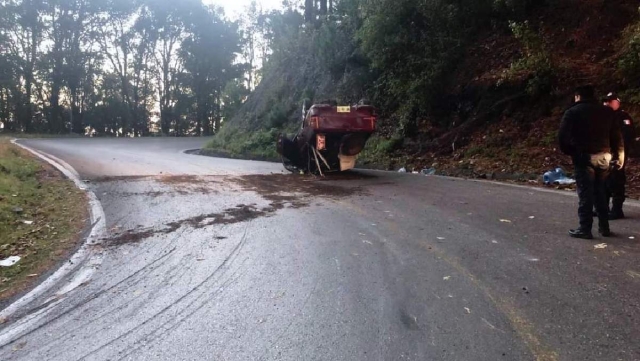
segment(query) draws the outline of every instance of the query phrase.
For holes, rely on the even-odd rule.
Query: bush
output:
[[[206,148],[223,152],[235,157],[268,160],[278,159],[279,157],[276,151],[276,141],[279,133],[277,129],[250,131],[243,130],[236,128],[223,128],[206,146]]]
[[[640,82],[640,21],[629,26],[624,32],[622,40],[622,52],[618,62],[618,69],[623,79],[623,82],[631,88],[625,92],[625,98],[636,104],[640,104],[640,88],[638,85]]]
[[[534,0],[493,0],[493,8],[497,15],[504,17],[520,19],[526,15],[528,9],[534,4]]]
[[[510,22],[510,27],[515,38],[520,42],[523,56],[519,59],[512,63],[510,68],[503,74],[502,81],[507,80],[511,81],[526,78],[526,91],[531,96],[537,96],[549,92],[552,87],[555,71],[550,54],[543,39],[539,33],[533,30],[527,21],[521,23],[515,22]]]
[[[274,128],[279,129],[283,127],[287,123],[288,119],[286,111],[283,108],[283,104],[277,104],[272,106],[266,116],[266,122],[267,128]]]

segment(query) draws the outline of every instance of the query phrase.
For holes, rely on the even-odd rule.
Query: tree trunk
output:
[[[314,0],[305,0],[305,21],[308,22],[312,22],[314,19],[315,10],[314,7]]]

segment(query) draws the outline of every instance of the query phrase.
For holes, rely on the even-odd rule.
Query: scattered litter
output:
[[[635,279],[636,278],[640,279],[640,273],[635,271],[629,270],[625,273],[627,273],[627,275]]]
[[[261,324],[265,322],[265,319],[262,318],[258,320],[258,323]]]
[[[562,179],[557,180],[553,183],[556,185],[572,185],[576,183],[577,182],[573,179],[568,178],[564,178]]]
[[[471,314],[471,310],[467,307],[464,307],[464,308],[467,313],[467,314]]]
[[[27,276],[27,277],[31,278],[36,277],[39,275],[37,274],[31,274]]]
[[[405,167],[402,168],[397,171],[400,173],[407,173],[407,171]]]
[[[374,227],[378,225],[374,223],[370,225],[373,226],[374,226]]]
[[[12,351],[14,352],[22,350],[26,347],[27,343],[28,342],[21,342],[13,347]]]
[[[22,222],[27,225],[32,225],[34,222],[33,221],[23,220]]]
[[[14,213],[19,214],[23,213],[23,208],[19,207],[15,207],[12,209]]]
[[[19,256],[12,256],[0,261],[0,266],[4,267],[8,267],[12,266],[18,262],[22,258]]]
[[[360,236],[364,236],[367,234],[361,233],[359,233]]]
[[[630,236],[629,239],[633,240],[636,238],[634,236]]]
[[[436,173],[436,169],[434,168],[429,168],[427,169],[423,169],[421,172],[421,174],[429,176],[430,175],[435,175]]]
[[[444,282],[445,281],[448,281],[451,277],[452,276],[447,276],[443,277]]]
[[[445,238],[443,237],[437,237],[438,240],[445,240]]]
[[[535,216],[530,216],[529,219],[535,219]]]
[[[12,197],[18,197],[18,195],[17,194],[13,194]]]
[[[498,241],[494,240],[490,241],[494,244],[498,244]]]
[[[574,179],[568,178],[562,168],[559,167],[554,170],[544,173],[543,177],[543,181],[545,185],[553,185],[551,184],[560,185],[569,185],[577,183]]]
[[[500,219],[500,222],[505,223],[512,223],[512,221],[507,219]]]
[[[446,297],[451,298],[455,297],[454,296],[450,294]]]
[[[417,171],[413,171],[412,174],[419,174],[419,172]]]
[[[613,252],[616,256],[620,256],[620,255],[619,251],[615,251]]]
[[[607,244],[605,243],[600,243],[602,244],[598,244],[594,246],[594,249],[603,249],[607,248]]]
[[[200,257],[195,260],[197,261],[203,261],[206,259],[202,257]]]
[[[363,243],[367,244],[372,245],[373,243],[367,240],[362,240]]]

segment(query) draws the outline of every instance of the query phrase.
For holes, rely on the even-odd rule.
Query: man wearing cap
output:
[[[571,156],[575,167],[575,175],[579,200],[578,213],[581,225],[577,228],[569,231],[570,236],[575,238],[592,239],[593,211],[594,204],[598,214],[608,215],[608,208],[606,202],[606,181],[611,167],[621,167],[624,163],[624,147],[619,124],[615,119],[613,110],[598,103],[595,97],[595,92],[593,86],[583,86],[576,89],[574,96],[575,104],[565,112],[560,128],[559,135],[560,150],[564,153]],[[599,231],[601,235],[606,237],[611,236],[608,217],[599,217]]]
[[[626,197],[625,193],[626,177],[626,172],[625,170],[627,161],[626,160],[620,169],[612,169],[607,184],[607,207],[610,199],[612,203],[611,211],[609,213],[609,220],[624,219],[623,204]],[[622,132],[624,143],[625,158],[628,159],[636,137],[636,133],[633,120],[628,113],[621,109],[621,102],[618,96],[614,93],[609,93],[604,100],[604,105],[610,107],[614,112],[615,119],[618,123]]]

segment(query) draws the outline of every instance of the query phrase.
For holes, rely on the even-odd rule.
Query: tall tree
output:
[[[193,99],[194,109],[194,132],[198,135],[208,135],[217,131],[220,125],[222,104],[221,99],[223,89],[230,80],[241,76],[241,71],[233,63],[240,51],[240,40],[238,35],[237,24],[228,23],[221,18],[220,9],[211,8],[206,8],[195,18],[190,30],[190,34],[182,44],[181,54],[189,83],[188,87]]]
[[[10,36],[13,41],[10,47],[10,51],[16,61],[20,76],[20,82],[23,92],[16,92],[15,97],[15,116],[19,124],[19,128],[27,132],[32,132],[35,130],[34,123],[35,107],[34,102],[34,90],[36,90],[36,76],[39,51],[43,38],[44,24],[43,20],[44,4],[42,1],[34,0],[23,0],[19,2],[10,1],[6,6],[13,11],[16,20],[10,31]]]

